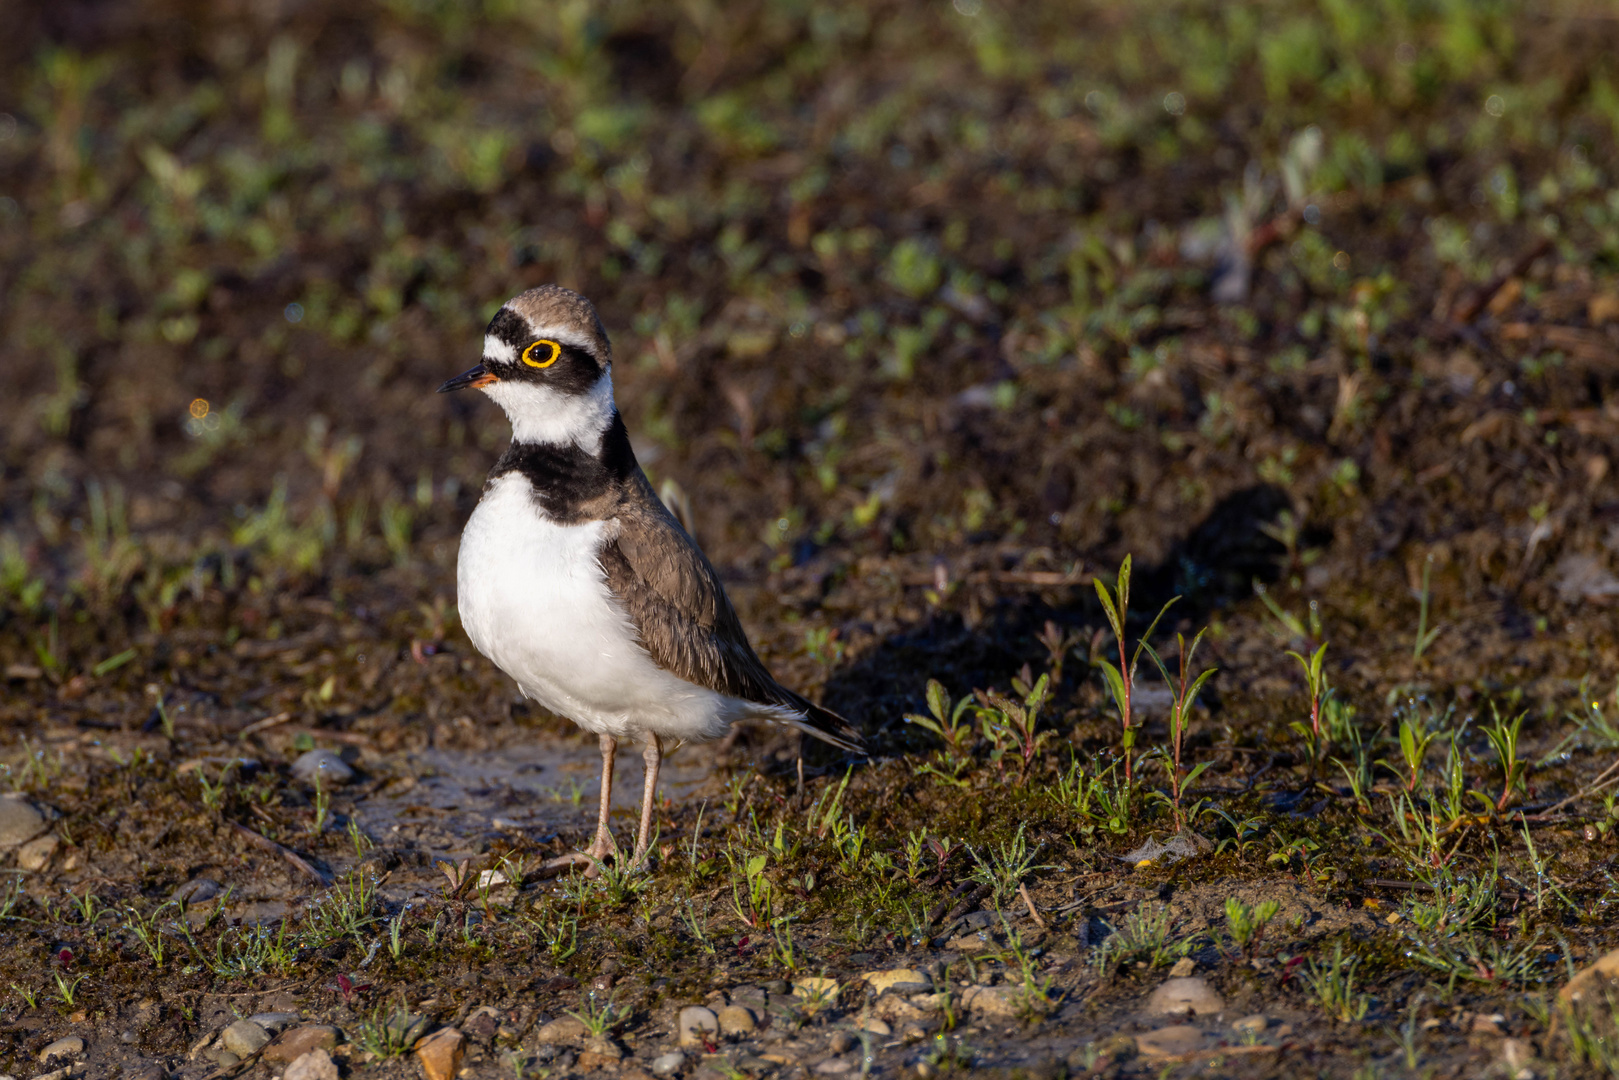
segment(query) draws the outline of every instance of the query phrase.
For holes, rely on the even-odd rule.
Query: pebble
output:
[[[926,1028],[918,1021],[913,1020],[904,1022],[900,1025],[898,1033],[901,1040],[909,1044],[919,1042],[926,1038],[928,1033]]]
[[[298,1021],[301,1017],[295,1012],[262,1012],[251,1016],[247,1018],[273,1035],[289,1025]]]
[[[874,971],[866,973],[863,977],[877,995],[891,992],[902,994],[924,992],[931,989],[931,982],[925,974],[914,969],[905,968]]]
[[[173,898],[187,904],[201,904],[212,900],[218,896],[221,891],[221,885],[216,881],[207,877],[199,877],[185,883],[174,890]]]
[[[1145,1011],[1148,1016],[1179,1015],[1212,1015],[1222,1012],[1226,1006],[1223,1000],[1205,979],[1194,977],[1182,977],[1169,979],[1152,992],[1146,1004]]]
[[[670,1076],[679,1072],[685,1065],[685,1055],[677,1051],[671,1051],[654,1058],[651,1064],[651,1070],[654,1075],[661,1076]]]
[[[616,1067],[624,1056],[624,1052],[610,1039],[603,1037],[594,1037],[587,1040],[583,1049],[578,1056],[577,1065],[580,1069],[587,1072],[605,1066]]]
[[[720,1032],[728,1036],[738,1036],[752,1033],[756,1028],[756,1021],[751,1009],[738,1005],[730,1005],[718,1010],[716,1017]]]
[[[428,1080],[453,1080],[459,1073],[464,1052],[465,1041],[460,1031],[453,1027],[447,1027],[422,1038],[416,1044],[416,1053]]]
[[[323,786],[339,786],[349,783],[355,776],[354,770],[335,752],[323,749],[315,749],[306,752],[296,759],[291,767],[293,777],[313,785],[318,779]]]
[[[830,1050],[835,1054],[846,1054],[858,1044],[858,1040],[849,1032],[843,1030],[833,1031],[829,1041]]]
[[[881,1019],[868,1016],[860,1021],[859,1029],[884,1038],[892,1036],[892,1029],[888,1023]]]
[[[585,1024],[576,1018],[569,1015],[550,1021],[540,1027],[535,1036],[536,1042],[541,1045],[573,1045],[583,1038],[587,1031]]]
[[[841,1057],[832,1057],[819,1063],[813,1068],[815,1073],[823,1075],[840,1075],[853,1071],[854,1063],[847,1058]]]
[[[1585,996],[1599,997],[1607,982],[1619,979],[1619,950],[1614,950],[1605,954],[1589,967],[1576,974],[1559,992],[1559,1000],[1570,1003],[1579,1003]]]
[[[1138,1052],[1145,1058],[1164,1058],[1196,1053],[1205,1046],[1205,1036],[1201,1030],[1191,1025],[1176,1025],[1137,1035],[1135,1039]]]
[[[274,1062],[291,1062],[315,1050],[329,1050],[335,1048],[338,1042],[338,1029],[327,1025],[306,1025],[284,1031],[265,1048],[262,1055],[263,1060]]]
[[[1262,1033],[1267,1027],[1269,1022],[1267,1017],[1262,1014],[1254,1014],[1238,1019],[1231,1024],[1231,1030],[1242,1035]]]
[[[317,1048],[306,1053],[292,1061],[282,1076],[282,1080],[339,1080],[339,1074],[336,1064],[325,1049]]]
[[[688,1006],[681,1009],[678,1018],[677,1027],[679,1044],[684,1047],[700,1047],[718,1035],[719,1029],[718,1019],[713,1011],[701,1006]]]
[[[44,815],[30,803],[18,796],[8,795],[0,797],[0,850],[15,848],[39,835],[46,826]]]
[[[27,842],[18,849],[16,860],[19,868],[30,873],[41,871],[47,864],[61,841],[54,835],[46,835]]]
[[[38,1061],[47,1062],[54,1058],[61,1057],[76,1057],[83,1054],[85,1047],[85,1043],[83,1039],[77,1036],[68,1036],[54,1041],[43,1048],[38,1055]]]
[[[231,1051],[220,1048],[204,1051],[203,1057],[213,1063],[221,1070],[227,1070],[234,1069],[241,1061],[241,1057]]]
[[[1183,957],[1170,968],[1169,976],[1176,978],[1184,978],[1192,975],[1196,969],[1196,962],[1190,957]]]
[[[253,1021],[244,1019],[236,1021],[225,1028],[221,1035],[220,1040],[225,1049],[236,1054],[240,1058],[246,1058],[258,1052],[270,1041],[270,1035],[265,1029]]]
[[[972,1015],[982,1017],[1007,1018],[1019,1016],[1025,1003],[1020,988],[1004,986],[1000,987],[970,987],[961,994],[961,1003]]]
[[[792,992],[799,997],[815,1000],[824,1005],[835,1004],[838,998],[840,987],[837,981],[829,977],[819,977],[812,976],[801,978],[793,983]]]

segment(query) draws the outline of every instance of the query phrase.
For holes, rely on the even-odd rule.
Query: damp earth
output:
[[[1605,1076],[1619,1068],[1606,956],[1615,948],[1619,549],[1619,24],[1599,4],[1054,4],[1006,2],[190,4],[13,3],[0,62],[0,1074],[21,1078],[855,1076]],[[598,789],[595,745],[568,723],[524,702],[457,626],[456,538],[509,431],[488,401],[432,391],[478,358],[483,326],[505,297],[552,280],[593,298],[613,339],[618,403],[652,483],[693,525],[772,671],[863,729],[872,753],[858,760],[765,726],[675,753],[664,774],[649,865],[548,877],[542,864],[589,841]],[[629,840],[640,762],[623,754],[613,824]]]

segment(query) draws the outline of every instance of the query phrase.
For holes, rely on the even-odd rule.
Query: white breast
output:
[[[761,713],[759,707],[686,682],[658,667],[640,644],[628,616],[610,592],[598,556],[608,525],[604,521],[562,526],[546,516],[533,498],[531,485],[520,473],[508,473],[492,482],[464,530],[458,560],[458,603],[461,623],[476,647],[516,681],[527,696],[592,732],[630,738],[646,731],[685,741],[717,738],[738,718]]]

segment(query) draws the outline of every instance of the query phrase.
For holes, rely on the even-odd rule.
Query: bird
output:
[[[550,861],[548,869],[582,865],[592,877],[617,849],[608,822],[615,756],[622,740],[641,741],[646,774],[637,837],[630,868],[647,858],[659,767],[667,748],[720,738],[739,720],[760,720],[789,725],[851,754],[863,754],[862,736],[843,718],[779,684],[756,654],[714,568],[689,533],[658,497],[637,460],[613,395],[611,343],[590,300],[554,283],[530,289],[506,301],[487,325],[479,364],[441,384],[440,393],[476,388],[502,408],[512,428],[511,443],[494,465],[462,535],[457,561],[457,608],[469,640],[529,698],[598,737],[603,764],[596,836],[588,848]]]

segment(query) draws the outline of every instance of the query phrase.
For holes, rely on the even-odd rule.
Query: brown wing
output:
[[[795,710],[805,714],[804,730],[844,749],[859,750],[860,738],[841,717],[813,704],[777,683],[753,650],[713,567],[655,494],[639,468],[629,480],[627,497],[620,506],[617,537],[604,546],[599,557],[612,591],[622,600],[643,644],[659,666],[692,683],[743,700]]]

